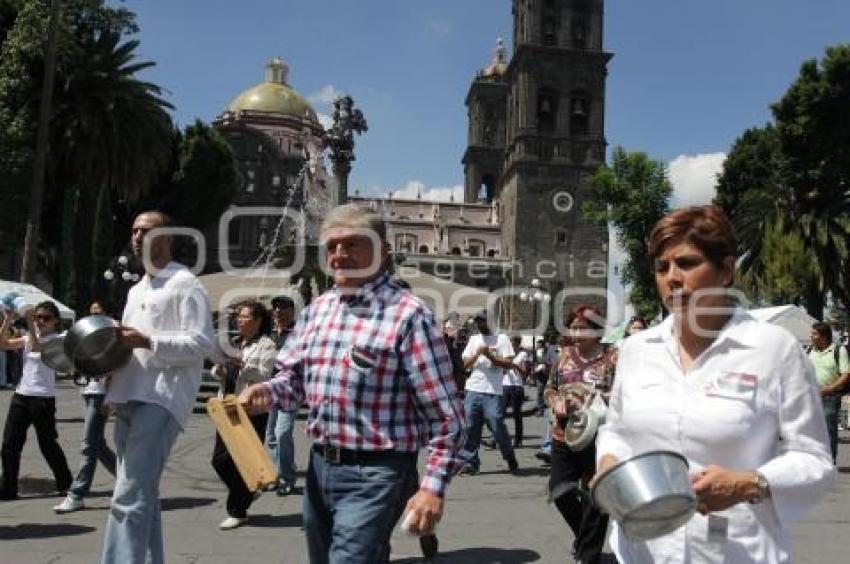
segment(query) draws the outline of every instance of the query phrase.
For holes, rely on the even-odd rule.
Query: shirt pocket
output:
[[[393,350],[380,343],[366,345],[354,345],[350,347],[344,361],[346,369],[347,385],[347,396],[359,399],[369,395],[373,395],[377,392],[390,386],[390,382],[398,367],[398,360]]]

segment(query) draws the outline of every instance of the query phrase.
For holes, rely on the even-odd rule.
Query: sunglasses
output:
[[[55,317],[51,315],[40,314],[34,316],[36,320],[43,321],[50,321],[55,319]]]

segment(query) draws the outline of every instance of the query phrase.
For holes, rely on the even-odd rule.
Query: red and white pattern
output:
[[[442,496],[451,478],[464,465],[458,454],[465,438],[462,406],[457,400],[451,360],[432,313],[421,300],[399,287],[384,274],[349,295],[335,287],[317,298],[302,314],[278,358],[275,377],[268,382],[275,405],[284,410],[295,410],[305,399],[308,407],[307,434],[314,442],[352,450],[414,452],[427,445],[430,451],[421,487]]]

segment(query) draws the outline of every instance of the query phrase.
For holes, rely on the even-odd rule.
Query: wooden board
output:
[[[263,444],[257,434],[245,410],[234,395],[228,395],[223,398],[210,398],[206,404],[207,411],[242,477],[248,489],[253,492],[270,484],[276,484],[278,479],[277,470]]]

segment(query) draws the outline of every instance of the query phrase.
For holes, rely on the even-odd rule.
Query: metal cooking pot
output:
[[[697,503],[688,472],[688,461],[681,455],[671,451],[650,451],[621,462],[606,471],[595,483],[591,492],[594,502],[598,505],[620,524],[625,535],[633,539],[644,540],[654,539],[672,532],[690,520],[695,511]]]
[[[66,354],[64,348],[64,336],[58,336],[41,344],[41,359],[45,365],[53,369],[58,373],[69,374],[75,372],[75,367],[71,360]]]
[[[95,315],[81,318],[69,329],[65,337],[65,353],[72,361],[77,370],[84,374],[91,376],[100,376],[118,369],[126,365],[132,355],[132,349],[126,346],[120,338],[118,323],[110,317],[99,315]]]

